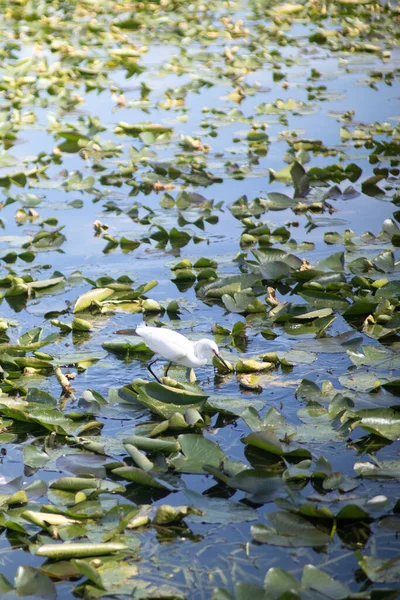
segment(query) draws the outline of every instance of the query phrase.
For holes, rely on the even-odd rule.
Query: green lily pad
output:
[[[182,434],[178,437],[178,441],[181,447],[181,452],[174,456],[170,457],[170,461],[173,466],[178,472],[197,473],[203,473],[205,465],[209,466],[218,467],[226,455],[217,444],[200,435],[194,434]]]
[[[294,458],[311,458],[311,454],[307,449],[300,447],[293,447],[289,444],[282,444],[274,434],[266,431],[257,431],[250,434],[243,439],[243,442],[277,456],[286,457],[287,459]]]
[[[255,509],[238,502],[217,498],[210,498],[200,494],[192,490],[185,490],[185,495],[194,507],[202,511],[201,515],[192,514],[187,518],[188,522],[226,524],[253,521],[257,519],[257,513]]]
[[[277,477],[271,477],[269,473],[264,471],[251,469],[245,469],[228,480],[228,486],[244,491],[252,502],[257,503],[262,503],[271,502],[279,493],[283,484],[282,479]]]
[[[365,478],[387,478],[400,479],[400,465],[398,461],[392,460],[386,460],[381,462],[377,465],[369,462],[358,462],[354,464],[354,469],[358,476]]]
[[[55,600],[57,593],[55,585],[46,575],[42,573],[36,568],[24,565],[21,565],[18,569],[14,579],[15,586],[15,590],[18,596],[26,596],[39,597],[45,600]]]
[[[305,518],[294,514],[277,512],[279,513],[271,513],[267,516],[274,527],[268,527],[261,524],[253,525],[251,529],[252,538],[259,542],[280,546],[295,547],[305,547],[310,546],[314,547],[323,546],[329,544],[332,540],[331,536],[316,527]]]
[[[139,392],[137,396],[137,400],[152,411],[164,418],[169,419],[175,413],[179,413],[183,414],[190,408],[202,409],[208,397],[202,394],[191,392],[187,390],[159,384],[155,383],[149,383],[139,387]]]
[[[97,288],[84,293],[80,296],[76,302],[74,308],[74,313],[80,312],[86,310],[97,303],[104,300],[113,294],[113,290],[106,288]]]
[[[372,582],[381,583],[395,583],[400,581],[400,560],[398,557],[390,559],[382,559],[366,556],[358,555],[359,563],[361,568]]]

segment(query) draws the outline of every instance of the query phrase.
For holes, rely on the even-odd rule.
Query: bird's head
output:
[[[219,349],[217,344],[212,340],[205,338],[196,342],[196,353],[198,357],[206,359],[210,358],[214,355],[217,356],[227,369],[229,369],[225,362],[223,358],[221,357]]]

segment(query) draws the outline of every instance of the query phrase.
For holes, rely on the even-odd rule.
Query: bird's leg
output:
[[[165,373],[165,377],[169,376],[168,375],[168,372],[171,366],[172,366],[172,362],[169,362],[166,369]]]
[[[150,372],[153,377],[157,380],[157,382],[161,384],[161,382],[159,378],[157,376],[152,370],[151,368],[159,359],[157,358],[147,366],[148,371]]]

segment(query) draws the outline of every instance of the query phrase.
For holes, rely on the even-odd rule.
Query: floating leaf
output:
[[[387,460],[385,461],[381,461],[378,465],[368,462],[359,462],[355,463],[354,468],[357,475],[366,478],[387,478],[400,479],[400,466],[399,462],[394,460],[393,461]]]
[[[123,552],[129,549],[124,543],[64,543],[60,544],[45,544],[36,549],[35,555],[58,560],[63,560],[78,557],[89,557],[102,556],[118,552]]]
[[[288,444],[282,444],[274,434],[266,431],[257,431],[250,434],[243,439],[243,442],[277,456],[284,456],[288,458],[292,457],[311,458],[311,454],[307,449],[299,447],[293,447]]]
[[[314,547],[323,546],[330,543],[332,539],[329,535],[316,527],[305,518],[295,514],[279,512],[277,513],[269,513],[268,517],[273,526],[272,528],[261,524],[253,525],[251,529],[252,538],[259,542],[280,546],[297,547],[310,546]]]
[[[170,458],[171,463],[177,471],[192,473],[200,473],[204,471],[204,466],[208,466],[219,467],[221,461],[225,458],[225,454],[217,444],[200,435],[194,434],[183,434],[178,437],[178,441],[181,447],[181,453]]]
[[[75,304],[74,309],[74,313],[80,312],[86,310],[94,305],[101,302],[113,294],[113,290],[106,288],[97,288],[84,293],[78,299]]]
[[[57,594],[55,585],[46,575],[42,573],[36,568],[24,565],[18,567],[15,577],[15,590],[18,596],[22,596],[39,597],[45,600],[55,600]]]
[[[185,490],[185,494],[189,501],[198,509],[202,511],[202,515],[192,514],[188,517],[188,522],[194,521],[200,523],[219,523],[224,524],[245,522],[252,521],[257,519],[257,513],[255,509],[238,502],[217,498],[211,498],[200,494],[192,490]]]
[[[390,559],[380,559],[359,554],[358,555],[358,561],[361,568],[372,582],[381,583],[394,583],[400,581],[400,559],[397,557]]]
[[[139,387],[139,392],[137,396],[138,401],[160,416],[167,419],[177,412],[183,414],[189,408],[195,408],[201,410],[207,399],[208,396],[178,388],[173,388],[169,386],[156,383],[150,383]]]

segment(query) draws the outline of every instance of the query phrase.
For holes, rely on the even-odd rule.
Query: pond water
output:
[[[86,598],[295,599],[396,598],[400,587],[400,564],[397,534],[400,529],[399,478],[400,216],[400,27],[400,4],[363,0],[303,0],[293,4],[260,0],[117,2],[114,1],[0,2],[5,17],[1,26],[0,167],[1,348],[0,447],[0,598]],[[146,369],[153,355],[133,332],[141,322],[168,327],[193,339],[214,338],[232,369],[228,373],[218,361],[192,373],[174,366],[158,386]],[[160,361],[154,368],[161,378],[165,367]]]

